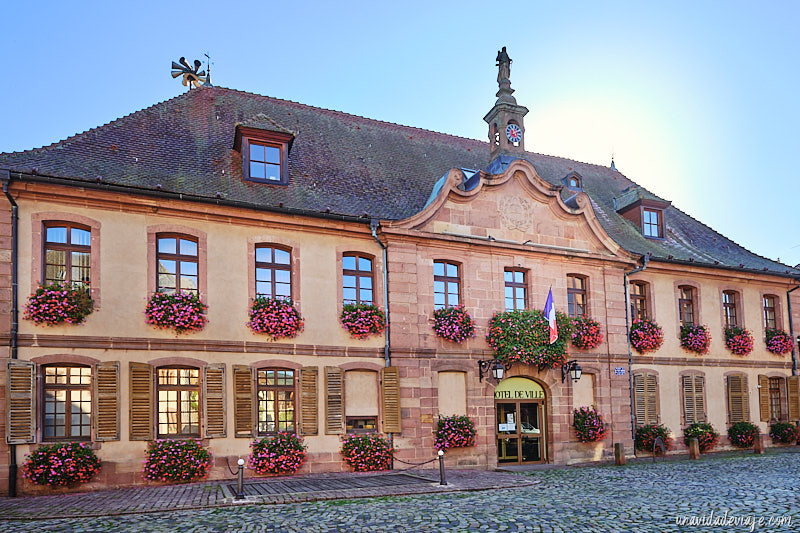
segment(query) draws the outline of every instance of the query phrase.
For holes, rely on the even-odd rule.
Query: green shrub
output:
[[[771,425],[769,434],[773,441],[773,443],[781,443],[790,444],[798,440],[798,436],[800,436],[800,429],[793,424],[786,422],[778,422]]]
[[[741,448],[748,448],[753,446],[756,437],[760,432],[757,426],[748,422],[739,422],[732,425],[728,430],[728,437],[732,445]]]
[[[693,423],[684,430],[684,444],[688,446],[691,438],[694,437],[698,438],[699,446],[699,451],[704,452],[710,450],[716,445],[720,437],[719,433],[715,430],[711,424],[705,423]]]

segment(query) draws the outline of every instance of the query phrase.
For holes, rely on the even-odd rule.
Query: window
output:
[[[255,250],[255,267],[256,295],[277,298],[275,297],[291,298],[291,251],[268,245],[256,245]]]
[[[294,371],[285,369],[258,369],[257,374],[258,430],[259,435],[273,434],[279,431],[295,432],[295,406]]]
[[[723,291],[722,296],[722,305],[725,325],[733,327],[738,325],[737,318],[737,294],[733,291]]]
[[[61,440],[65,439],[80,440],[89,440],[91,433],[91,367],[85,366],[61,366],[53,365],[43,367],[43,436],[44,440]]]
[[[770,420],[782,420],[782,384],[783,378],[779,377],[770,377],[768,381],[769,387],[769,400]]]
[[[439,309],[449,307],[458,306],[460,302],[460,280],[459,265],[454,263],[443,261],[434,261],[434,308]]]
[[[172,293],[180,291],[198,294],[198,247],[197,240],[190,236],[175,234],[157,234],[157,283],[156,287],[158,292]]]
[[[249,179],[252,181],[281,181],[281,151],[279,146],[271,144],[267,144],[251,141],[249,144]]]
[[[281,185],[288,184],[289,175],[288,170],[288,158],[289,146],[294,136],[287,132],[270,131],[265,129],[237,126],[236,140],[234,146],[235,150],[241,150],[242,158],[242,174],[244,179],[248,181]]]
[[[580,185],[579,182],[577,178],[571,177],[568,181],[569,186],[573,188],[577,188],[581,186]]]
[[[508,311],[527,309],[527,294],[526,275],[525,271],[516,269],[506,269],[504,273],[505,285],[505,309]]]
[[[67,283],[76,288],[88,288],[90,279],[91,235],[89,228],[70,223],[48,222],[44,228],[45,235],[44,244],[44,281],[51,283]]]
[[[704,376],[696,373],[682,375],[683,409],[684,424],[687,425],[706,421],[704,381]]]
[[[776,306],[777,298],[773,295],[764,295],[762,300],[764,317],[764,326],[768,329],[773,328],[771,329],[777,328],[777,319]]]
[[[342,260],[343,270],[342,278],[343,288],[343,302],[346,304],[374,304],[373,291],[373,261],[371,257],[361,254],[353,253],[343,254]]]
[[[199,370],[195,368],[173,367],[157,368],[158,436],[199,436]]]
[[[645,237],[660,238],[664,236],[661,230],[661,212],[662,211],[644,208],[643,210],[642,217],[643,233]]]
[[[634,398],[634,412],[636,425],[639,426],[650,424],[658,424],[658,399],[657,376],[653,373],[646,372],[642,373],[635,373],[633,376]]]
[[[567,282],[568,304],[568,312],[570,317],[583,317],[587,315],[587,305],[586,278],[581,276],[573,275],[567,275]]]
[[[728,411],[729,423],[745,422],[749,422],[750,418],[749,408],[748,383],[746,374],[734,374],[726,378],[728,406]]]
[[[679,317],[681,326],[694,325],[695,323],[694,300],[695,288],[688,286],[681,286],[678,288],[679,294]]]
[[[631,319],[634,320],[644,320],[648,318],[646,296],[647,283],[635,281],[630,283],[629,288],[630,307]]]

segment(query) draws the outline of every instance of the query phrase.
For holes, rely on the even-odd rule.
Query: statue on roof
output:
[[[499,69],[497,81],[500,83],[504,80],[510,80],[510,66],[512,61],[507,53],[505,45],[498,53],[496,59]]]

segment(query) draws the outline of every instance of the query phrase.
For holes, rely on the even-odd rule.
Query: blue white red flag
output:
[[[549,344],[556,342],[558,338],[558,334],[556,322],[556,314],[553,301],[552,288],[550,288],[544,309],[544,313],[549,325]]]

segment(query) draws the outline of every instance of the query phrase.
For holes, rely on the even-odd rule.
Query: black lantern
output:
[[[577,382],[580,378],[582,374],[582,370],[579,364],[575,361],[570,361],[561,366],[562,372],[562,383],[566,380],[567,376],[571,377],[573,382]]]
[[[498,382],[502,380],[505,372],[510,368],[511,364],[502,362],[496,359],[492,360],[478,360],[479,370],[479,381],[481,381],[486,374],[491,371],[492,377]]]

